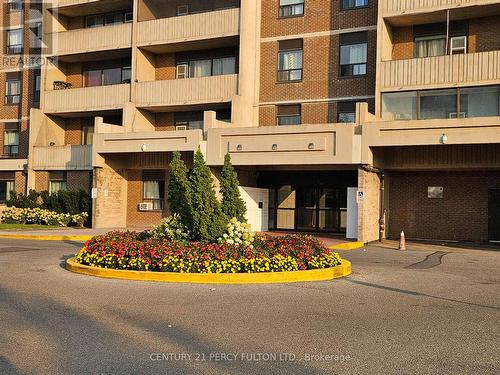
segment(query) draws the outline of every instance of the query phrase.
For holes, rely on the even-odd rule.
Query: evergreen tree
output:
[[[170,210],[172,214],[178,214],[180,217],[182,222],[191,232],[192,228],[192,214],[193,212],[191,200],[191,190],[188,178],[188,170],[184,162],[181,158],[181,153],[176,151],[173,155],[173,158],[170,164],[170,173],[168,187],[168,198]]]
[[[221,210],[220,204],[216,197],[213,185],[213,179],[210,169],[206,164],[202,152],[198,149],[195,155],[193,169],[190,176],[190,181],[193,212],[192,218],[193,220],[192,235],[195,240],[204,241],[213,241],[221,237],[227,224],[227,219]]]
[[[230,155],[227,153],[224,159],[224,165],[222,169],[221,176],[220,189],[223,197],[222,202],[222,212],[229,218],[235,217],[242,222],[246,222],[245,216],[246,212],[246,207],[245,202],[241,199],[239,189],[238,190],[239,183],[237,175],[231,163]]]

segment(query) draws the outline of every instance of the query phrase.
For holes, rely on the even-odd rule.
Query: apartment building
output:
[[[43,5],[44,42],[50,52],[51,63],[42,70],[40,109],[31,111],[27,186],[34,189],[92,188],[94,227],[140,227],[156,224],[167,212],[168,165],[174,151],[181,151],[189,165],[197,148],[202,149],[217,181],[225,153],[231,154],[256,229],[291,230],[339,233],[367,242],[383,236],[397,237],[402,229],[411,238],[449,239],[481,241],[498,239],[499,233],[499,97],[500,69],[498,1],[467,1],[458,7],[455,1],[423,1],[369,0],[182,0],[61,0]]]
[[[26,168],[29,149],[28,144],[28,136],[30,108],[38,107],[40,99],[40,68],[38,59],[41,48],[41,6],[40,1],[9,1],[0,3],[1,20],[0,18],[1,31],[0,42],[1,46],[0,59],[0,143],[2,148],[0,160],[0,205],[4,204],[10,195],[11,191],[26,192],[27,180]]]

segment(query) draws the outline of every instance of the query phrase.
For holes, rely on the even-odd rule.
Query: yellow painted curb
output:
[[[108,269],[83,265],[76,262],[75,257],[67,260],[66,265],[66,269],[72,272],[99,277],[129,280],[149,281],[179,283],[230,284],[282,283],[312,281],[323,281],[343,277],[349,275],[352,271],[350,262],[342,258],[342,264],[335,267],[323,269],[283,272],[239,273],[217,273],[206,274],[163,272],[120,270]]]
[[[65,236],[67,235],[33,235],[11,234],[0,234],[0,238],[20,239],[35,240],[58,241],[65,241],[63,240],[72,241],[77,241],[81,242],[89,240],[95,236],[87,235],[71,235]]]
[[[330,249],[337,250],[353,250],[358,249],[364,247],[364,243],[362,242],[357,241],[355,242],[348,242],[335,245],[329,246]]]

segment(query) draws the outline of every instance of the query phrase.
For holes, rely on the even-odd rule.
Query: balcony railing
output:
[[[381,64],[380,80],[381,84],[381,91],[395,91],[403,89],[407,90],[425,88],[439,88],[456,85],[461,86],[480,83],[483,84],[494,83],[498,83],[500,79],[500,51],[490,51],[484,52],[465,54],[450,55],[402,60],[383,61]]]
[[[68,170],[87,170],[92,169],[92,145],[65,145],[63,146],[37,146],[33,147],[33,169],[38,170],[59,170],[63,169]]]
[[[138,83],[137,86],[136,102],[138,107],[145,107],[168,106],[194,104],[219,103],[231,101],[233,95],[237,93],[238,77],[237,73],[230,75],[224,75],[195,78],[154,81]]]
[[[240,12],[239,8],[233,8],[221,10],[201,13],[184,16],[166,18],[141,22],[138,23],[137,44],[141,46],[172,43],[234,36],[239,34],[239,16]]]
[[[383,0],[381,9],[384,14],[405,13],[428,12],[445,9],[470,6],[493,4],[497,2],[493,0]]]
[[[59,56],[84,53],[127,48],[131,48],[132,34],[132,23],[126,23],[117,25],[93,28],[87,28],[47,34],[45,36],[45,42],[52,47],[53,54]]]
[[[99,110],[103,110],[118,109],[122,108],[124,104],[130,100],[130,84],[114,85],[93,87],[46,91],[44,93],[44,101],[43,108],[46,113],[57,113],[80,112]]]

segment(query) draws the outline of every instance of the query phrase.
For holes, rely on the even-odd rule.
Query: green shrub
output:
[[[189,178],[192,196],[191,200],[193,209],[192,218],[192,228],[191,232],[194,240],[203,241],[215,241],[223,235],[228,219],[222,212],[220,204],[216,197],[213,185],[213,179],[210,169],[206,164],[203,155],[199,149],[198,149],[195,155],[193,169]]]
[[[229,218],[235,217],[239,222],[246,222],[245,213],[246,215],[246,207],[245,202],[241,199],[239,189],[239,183],[237,175],[231,163],[231,159],[229,154],[225,154],[224,165],[221,173],[220,190],[223,198],[221,205],[222,212]]]
[[[40,206],[38,201],[39,195],[35,190],[30,190],[28,195],[21,193],[17,193],[14,191],[10,192],[10,198],[6,201],[7,207],[28,208],[35,208]]]
[[[173,158],[170,164],[170,173],[168,187],[168,197],[170,212],[175,215],[179,216],[180,220],[188,229],[192,229],[192,219],[193,211],[191,199],[191,190],[188,178],[188,170],[179,152],[174,152]]]

